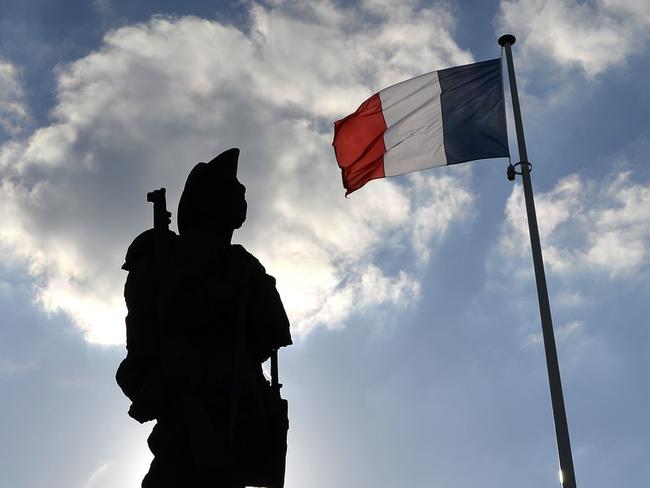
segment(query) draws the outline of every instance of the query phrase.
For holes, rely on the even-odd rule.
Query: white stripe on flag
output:
[[[447,164],[444,143],[440,94],[441,90],[437,72],[431,72],[394,85],[379,92],[383,115],[387,128],[384,134],[384,142],[386,150],[384,157],[384,170],[387,177]]]

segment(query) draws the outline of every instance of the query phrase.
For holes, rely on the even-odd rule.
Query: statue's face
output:
[[[246,189],[244,185],[238,182],[238,183],[234,189],[232,203],[233,201],[233,223],[236,229],[240,228],[246,218],[247,214],[247,202],[245,196]]]
[[[247,212],[247,203],[245,197],[246,187],[237,181],[225,187],[222,187],[218,195],[212,215],[212,222],[217,228],[230,230],[240,228],[246,218]]]

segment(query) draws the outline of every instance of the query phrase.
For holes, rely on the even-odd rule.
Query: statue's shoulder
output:
[[[125,262],[122,266],[122,270],[131,271],[141,262],[154,257],[154,250],[155,234],[153,228],[143,232],[136,237],[129,246],[126,253]],[[176,246],[179,238],[177,234],[170,230],[168,232],[168,238],[172,248]]]
[[[237,265],[242,267],[251,274],[251,277],[256,278],[264,276],[271,278],[266,272],[264,267],[258,259],[241,245],[239,244],[235,244],[231,246],[231,254]]]

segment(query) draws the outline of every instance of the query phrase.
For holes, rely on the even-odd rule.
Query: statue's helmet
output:
[[[189,174],[179,202],[177,217],[179,233],[183,234],[193,227],[211,227],[223,230],[233,230],[239,228],[245,220],[247,207],[245,196],[245,187],[237,180],[237,169],[239,153],[239,148],[232,148],[223,152],[207,163],[203,162],[196,164]]]

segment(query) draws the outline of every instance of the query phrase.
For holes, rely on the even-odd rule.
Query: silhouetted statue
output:
[[[245,187],[237,180],[238,148],[224,152],[208,163],[198,163],[189,174],[178,208],[178,235],[169,230],[170,213],[166,209],[164,188],[150,193],[147,198],[154,203],[154,228],[139,235],[129,247],[123,268],[129,272],[125,285],[127,344],[127,356],[117,371],[117,382],[132,403],[128,414],[139,422],[158,421],[147,441],[155,459],[142,483],[142,488],[185,487],[240,488],[244,486],[283,487],[288,423],[286,401],[281,399],[277,377],[277,348],[291,344],[288,320],[274,282],[258,260],[241,246],[231,244],[233,231],[242,225],[246,217]],[[261,366],[271,356],[272,382],[264,377]]]

